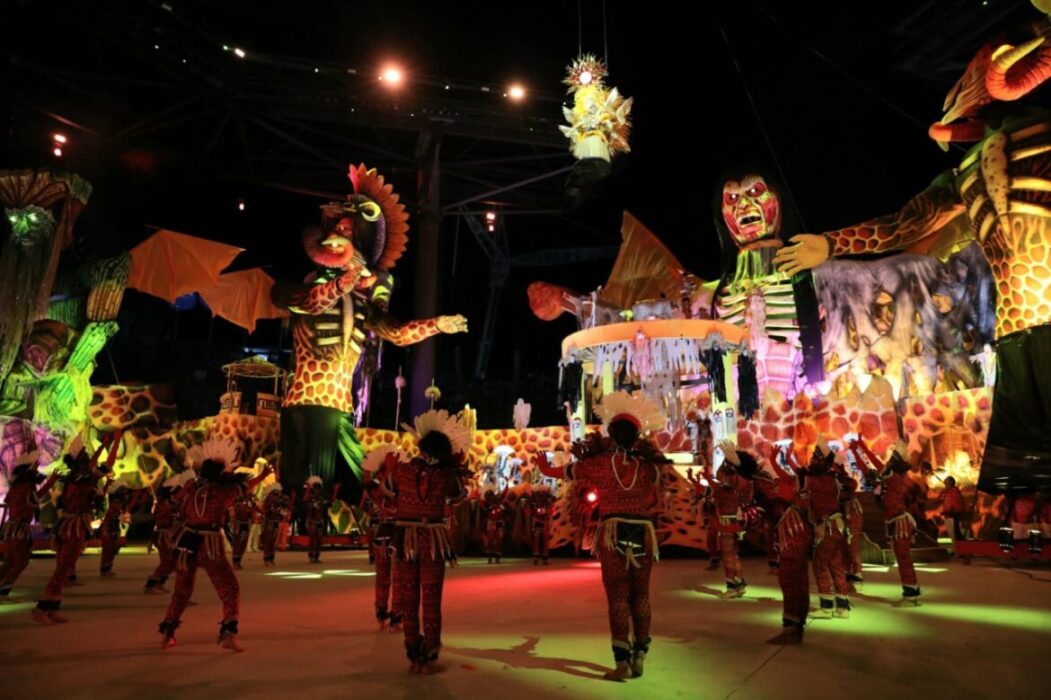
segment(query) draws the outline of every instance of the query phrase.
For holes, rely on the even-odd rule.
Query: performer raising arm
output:
[[[615,391],[606,396],[596,411],[602,418],[609,438],[593,433],[573,445],[572,450],[578,461],[563,468],[552,468],[542,451],[538,456],[538,468],[547,477],[572,479],[585,488],[597,492],[600,523],[596,532],[593,550],[599,559],[607,598],[615,668],[606,674],[606,679],[618,681],[641,676],[650,644],[650,620],[649,581],[653,563],[658,557],[657,537],[652,520],[653,512],[661,501],[659,494],[661,487],[660,468],[667,460],[654,445],[641,436],[645,431],[663,428],[667,422],[657,405],[646,399]],[[635,637],[634,644],[629,641],[632,625]]]

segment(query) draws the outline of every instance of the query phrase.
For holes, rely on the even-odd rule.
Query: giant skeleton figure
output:
[[[1051,487],[1051,373],[1047,359],[1051,352],[1051,116],[1047,111],[1016,103],[1051,78],[1051,23],[1046,19],[1027,29],[1028,40],[1016,46],[998,40],[982,47],[946,98],[944,118],[930,127],[930,136],[945,148],[952,142],[976,142],[956,168],[943,174],[898,212],[820,235],[801,234],[775,256],[775,263],[788,274],[815,267],[831,257],[901,250],[932,235],[957,216],[966,216],[974,235],[991,266],[997,290],[996,326],[998,374],[992,413],[978,487],[985,492],[1023,491]]]
[[[790,398],[808,381],[814,384],[823,378],[822,349],[814,285],[809,273],[789,275],[774,269],[774,254],[784,245],[782,238],[794,228],[780,188],[774,177],[763,169],[751,166],[741,166],[725,172],[714,202],[721,215],[715,221],[723,254],[723,274],[720,279],[704,284],[700,289],[699,300],[711,301],[712,317],[750,330],[750,348],[755,360],[760,396],[767,386]]]
[[[399,346],[417,343],[439,333],[467,332],[466,318],[456,315],[400,323],[386,312],[393,281],[389,272],[406,249],[409,216],[391,188],[377,172],[362,165],[350,167],[349,176],[355,191],[342,202],[332,202],[322,207],[322,225],[309,227],[302,233],[305,251],[318,268],[301,284],[278,283],[271,291],[274,303],[291,311],[295,367],[291,385],[284,399],[281,420],[282,463],[281,480],[286,490],[296,491],[310,476],[319,476],[326,484],[351,479],[343,494],[360,494],[348,471],[337,472],[337,447],[351,470],[358,475],[364,454],[354,431],[352,377],[368,330]]]

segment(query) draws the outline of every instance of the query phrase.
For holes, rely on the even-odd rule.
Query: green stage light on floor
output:
[[[917,638],[938,636],[936,631],[908,618],[897,618],[889,619],[882,613],[888,609],[885,604],[871,609],[863,602],[864,609],[854,608],[849,619],[809,619],[807,624],[808,636],[831,634],[883,637],[906,637]],[[744,619],[751,623],[776,628],[781,626],[781,610],[765,610],[748,616]]]
[[[1051,635],[1051,612],[1045,609],[982,605],[978,604],[964,604],[930,603],[914,609],[919,615],[954,619],[963,622],[1021,629],[1046,635]]]
[[[16,613],[24,613],[28,612],[35,607],[35,602],[29,601],[22,603],[17,603],[8,601],[1,605],[0,606],[0,615]]]

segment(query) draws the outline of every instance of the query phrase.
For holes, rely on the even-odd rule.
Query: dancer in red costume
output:
[[[330,499],[326,499],[322,491],[322,482],[320,477],[311,477],[308,481],[309,488],[304,495],[306,515],[305,522],[309,543],[308,556],[311,563],[319,564],[323,537],[327,531],[329,522],[329,509],[338,495],[339,487],[337,482]]]
[[[737,475],[736,469],[732,463],[724,462],[719,470],[715,480],[709,484],[706,496],[713,502],[716,521],[715,528],[717,532],[720,556],[723,565],[727,589],[719,596],[724,599],[742,598],[746,590],[746,582],[743,576],[743,569],[739,555],[739,542],[744,532],[741,520],[741,506],[749,501],[749,482]]]
[[[807,468],[804,472],[804,497],[809,497],[810,511],[810,521],[815,533],[815,544],[812,563],[820,599],[820,606],[814,618],[848,618],[851,607],[844,563],[844,553],[847,547],[847,536],[845,519],[841,509],[841,497],[839,481],[831,469],[836,455],[829,449],[826,440],[820,438]]]
[[[966,538],[964,520],[966,514],[963,494],[957,485],[954,477],[949,476],[944,479],[944,487],[938,498],[941,508],[941,512],[944,519],[947,532],[953,543]]]
[[[84,548],[84,544],[90,532],[93,513],[99,498],[98,483],[103,476],[111,473],[120,439],[120,432],[105,436],[95,453],[89,457],[81,444],[63,458],[69,470],[62,480],[61,494],[57,500],[57,505],[60,515],[53,527],[56,554],[55,569],[44,590],[42,597],[32,612],[33,619],[42,624],[54,624],[68,621],[58,611],[61,605],[63,588],[75,574],[76,563]],[[109,446],[107,461],[101,471],[97,467],[101,451]]]
[[[175,631],[181,623],[181,617],[192,596],[198,567],[205,570],[222,603],[223,613],[218,641],[221,647],[238,652],[243,651],[237,642],[239,610],[239,583],[226,554],[223,526],[227,519],[229,510],[239,495],[253,488],[272,472],[269,466],[259,475],[249,480],[232,472],[237,460],[236,449],[231,441],[212,440],[189,450],[188,455],[198,470],[197,478],[182,488],[176,500],[176,507],[183,524],[174,539],[177,571],[175,587],[165,618],[158,627],[162,636],[162,649],[175,646]]]
[[[58,472],[54,470],[48,478],[36,470],[35,453],[28,456],[32,459],[15,467],[5,499],[6,520],[0,530],[0,537],[4,544],[4,560],[0,568],[0,601],[6,600],[15,583],[30,561],[32,549],[31,523],[38,515],[39,507],[58,477]]]
[[[903,589],[903,597],[899,605],[908,606],[919,606],[921,593],[911,555],[911,546],[916,530],[916,522],[909,511],[918,491],[916,484],[909,476],[910,466],[907,460],[907,447],[899,441],[885,466],[865,444],[859,441],[857,445],[879,472],[880,492],[878,499],[884,512],[888,539],[891,543],[895,556]]]
[[[486,512],[485,546],[487,559],[489,564],[499,564],[502,557],[509,510],[505,504],[505,495],[490,491],[484,495],[484,501]]]
[[[175,562],[172,538],[177,530],[176,511],[174,500],[178,485],[169,485],[167,481],[156,492],[153,510],[154,522],[153,543],[157,550],[160,561],[155,569],[145,582],[144,593],[165,593],[170,592],[163,586],[175,568]]]
[[[863,533],[864,515],[863,508],[857,496],[859,484],[847,471],[844,462],[839,460],[846,457],[841,451],[837,456],[834,473],[840,488],[840,508],[846,522],[847,539],[843,554],[844,565],[849,593],[856,593],[863,588],[863,570],[861,558],[861,549]],[[847,446],[855,453],[856,448],[851,444]]]
[[[248,545],[250,531],[254,516],[260,509],[255,496],[250,491],[246,491],[235,500],[231,508],[230,529],[232,544],[232,561],[235,569],[242,569],[242,560]]]
[[[261,539],[264,566],[272,567],[276,565],[275,559],[279,536],[282,525],[290,521],[292,504],[288,496],[284,494],[281,485],[276,483],[266,495],[262,504],[263,520]]]
[[[807,568],[807,557],[813,537],[813,529],[804,516],[806,504],[801,496],[797,479],[783,470],[776,459],[771,460],[771,474],[761,471],[753,455],[725,446],[724,451],[727,460],[734,464],[742,477],[752,480],[756,507],[761,510],[764,519],[775,526],[779,559],[778,580],[783,596],[782,632],[767,642],[782,645],[801,643],[809,609],[809,580]]]
[[[398,463],[397,450],[392,445],[370,451],[363,462],[365,485],[360,507],[369,515],[369,530],[370,563],[374,564],[376,570],[375,585],[375,614],[380,630],[387,629],[393,634],[401,630],[401,615],[395,610],[391,611],[392,585],[393,538],[396,510],[389,477],[388,458],[392,469]]]
[[[531,530],[534,566],[540,565],[541,559],[544,566],[549,565],[549,545],[551,530],[551,519],[555,501],[549,486],[533,486],[529,502],[530,528]]]
[[[649,400],[619,391],[605,396],[596,411],[602,418],[609,438],[593,433],[573,444],[572,451],[578,461],[563,468],[551,468],[542,452],[538,456],[538,467],[545,476],[571,479],[584,488],[597,492],[600,521],[592,548],[600,562],[607,599],[615,669],[606,674],[606,679],[620,681],[642,675],[644,662],[649,649],[651,613],[649,594],[649,583],[652,567],[659,554],[653,520],[654,512],[661,503],[661,466],[668,462],[653,444],[641,436],[643,432],[665,427],[666,420],[656,405]],[[630,631],[633,626],[635,639],[631,644]]]
[[[104,577],[114,576],[113,567],[115,560],[121,549],[120,539],[122,525],[130,522],[130,513],[138,507],[144,491],[133,491],[122,485],[111,494],[99,527],[99,537],[101,546],[100,569],[100,575]]]
[[[399,461],[394,453],[387,456],[391,490],[394,494],[395,522],[394,607],[402,616],[406,653],[411,663],[410,672],[433,673],[438,671],[437,661],[440,648],[442,623],[441,604],[446,561],[455,564],[456,557],[445,517],[447,503],[459,501],[466,497],[465,480],[468,475],[462,459],[470,445],[470,432],[466,423],[444,411],[431,410],[415,419],[415,431],[421,455],[407,462]],[[420,614],[422,604],[422,635]]]

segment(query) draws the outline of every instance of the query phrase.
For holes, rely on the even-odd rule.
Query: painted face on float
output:
[[[386,226],[381,207],[367,196],[355,194],[348,196],[346,202],[334,202],[322,207],[323,214],[321,227],[310,227],[303,232],[304,249],[313,262],[325,268],[345,270],[351,268],[357,256],[359,264],[371,264],[383,250],[386,238]]]
[[[781,205],[779,196],[765,181],[761,176],[747,175],[739,180],[729,180],[724,183],[721,210],[724,221],[738,247],[746,247],[761,240],[776,238],[780,231],[781,215]]]

